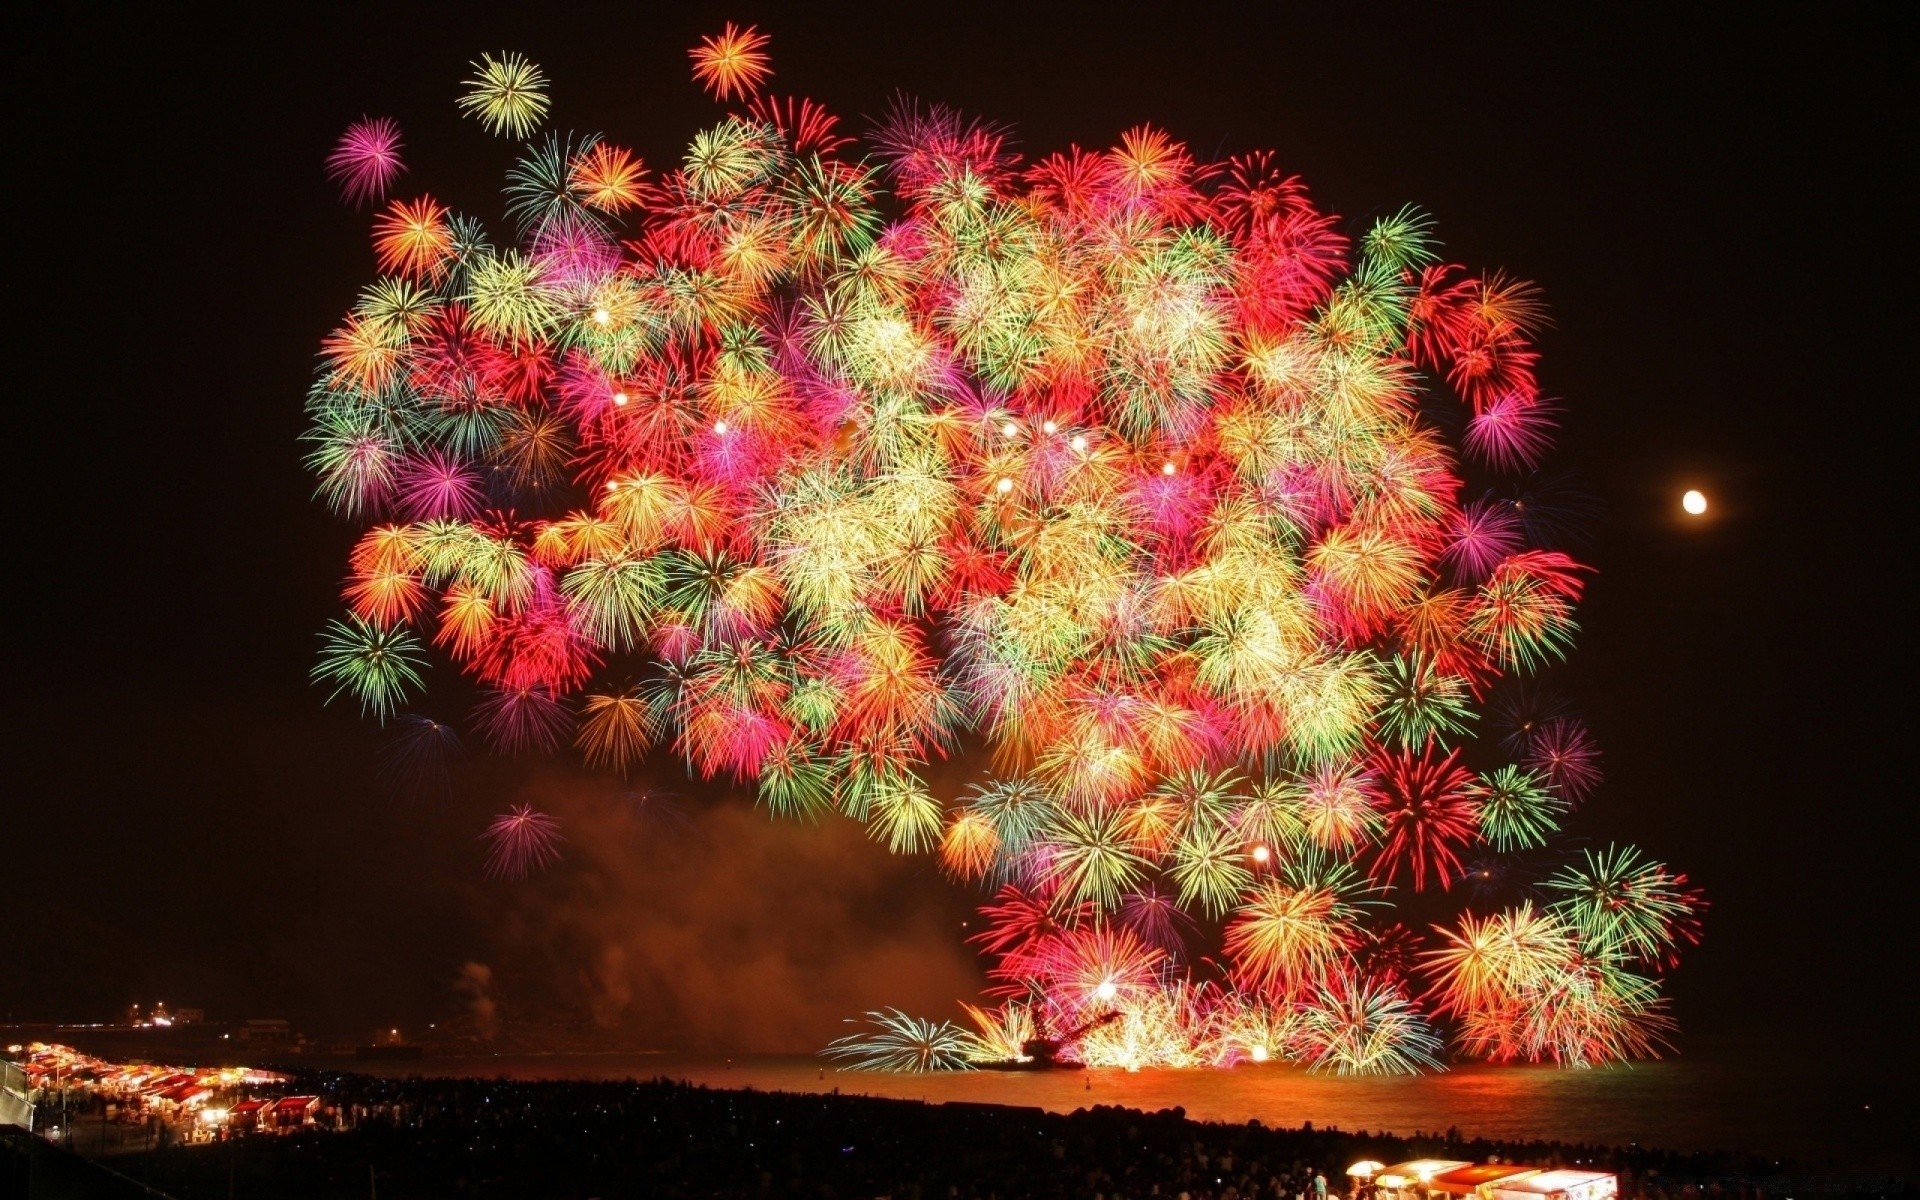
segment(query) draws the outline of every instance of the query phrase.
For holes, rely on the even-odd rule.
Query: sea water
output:
[[[1285,1127],[1303,1124],[1403,1134],[1456,1129],[1468,1136],[1694,1150],[1727,1150],[1906,1175],[1920,1171],[1920,1126],[1907,1077],[1848,1056],[1800,1060],[1727,1047],[1719,1053],[1590,1070],[1472,1064],[1414,1077],[1336,1077],[1273,1062],[1221,1070],[980,1071],[903,1074],[848,1071],[815,1057],[690,1055],[663,1053],[505,1055],[435,1058],[409,1063],[355,1065],[380,1074],[560,1079],[674,1078],[708,1086],[857,1094],[941,1102],[949,1100],[1031,1106],[1062,1112],[1098,1104],[1153,1110],[1181,1107],[1191,1119]]]

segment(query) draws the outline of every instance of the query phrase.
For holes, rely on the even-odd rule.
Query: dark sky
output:
[[[0,799],[0,1015],[81,1018],[153,998],[349,1030],[442,1012],[464,962],[487,962],[532,993],[545,969],[594,1001],[649,1007],[667,1038],[702,1004],[654,992],[704,951],[688,944],[638,1001],[606,996],[607,954],[645,955],[662,893],[635,864],[713,864],[726,883],[673,930],[717,929],[709,995],[799,987],[782,947],[821,954],[807,1003],[841,1012],[897,996],[856,996],[848,980],[895,978],[923,944],[933,996],[966,994],[956,926],[967,902],[922,864],[877,861],[843,831],[793,832],[788,851],[728,810],[698,821],[681,848],[663,828],[600,831],[577,874],[520,893],[482,882],[475,835],[505,795],[593,790],[570,773],[523,765],[493,772],[446,807],[397,806],[371,785],[373,732],[305,682],[351,534],[313,503],[295,441],[316,345],[372,273],[366,216],[339,206],[320,166],[334,136],[362,112],[397,116],[408,135],[411,186],[487,214],[510,152],[457,119],[452,97],[478,51],[520,49],[548,69],[560,128],[600,129],[662,163],[717,111],[688,80],[685,48],[729,16],[772,33],[777,83],[860,122],[901,89],[1012,123],[1027,151],[1105,144],[1150,119],[1209,155],[1272,146],[1324,204],[1354,222],[1414,200],[1436,214],[1451,256],[1541,282],[1557,323],[1545,340],[1544,384],[1569,407],[1558,458],[1600,503],[1587,558],[1599,567],[1569,681],[1605,745],[1609,782],[1578,819],[1583,836],[1633,841],[1691,873],[1713,897],[1709,935],[1673,983],[1682,1022],[1699,1034],[1876,1036],[1904,1019],[1908,1002],[1887,973],[1913,946],[1908,602],[1896,591],[1907,458],[1909,191],[1893,186],[1908,111],[1893,31],[1840,23],[1836,5],[1798,22],[1692,24],[1607,10],[1425,13],[1352,5],[1090,7],[897,4],[890,7],[521,4],[511,9],[325,5],[306,17],[209,18],[69,8],[66,28],[25,31],[12,46],[8,392],[16,524],[4,799]],[[807,1040],[760,1011],[738,1018],[757,1044]],[[818,910],[785,903],[809,869],[831,880]],[[1714,497],[1711,522],[1674,519],[1683,486]],[[858,935],[807,940],[834,921]]]

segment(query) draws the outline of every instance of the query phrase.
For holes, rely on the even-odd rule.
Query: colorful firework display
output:
[[[1536,680],[1570,649],[1585,569],[1551,544],[1564,526],[1538,468],[1553,424],[1534,374],[1542,306],[1531,285],[1445,263],[1428,217],[1407,208],[1348,235],[1266,151],[1209,163],[1147,125],[1107,149],[1020,160],[1000,129],[943,107],[900,102],[860,147],[813,101],[773,96],[766,36],[730,25],[690,51],[695,79],[734,110],[694,137],[683,164],[658,174],[603,136],[540,131],[550,106],[542,69],[516,53],[483,56],[457,103],[489,133],[528,141],[505,186],[508,240],[429,195],[395,199],[373,222],[378,277],[323,345],[307,440],[321,498],[365,527],[315,677],[384,722],[403,714],[437,656],[481,689],[468,726],[505,754],[575,751],[592,768],[624,777],[656,753],[791,818],[844,813],[896,853],[934,855],[956,879],[983,886],[994,997],[967,1031],[888,1010],[833,1051],[857,1064],[920,1069],[1046,1055],[1093,1065],[1214,1065],[1282,1058],[1336,1071],[1408,1071],[1439,1063],[1438,1016],[1466,1055],[1583,1065],[1654,1053],[1668,1024],[1658,976],[1698,933],[1699,898],[1684,877],[1630,849],[1568,852],[1558,823],[1599,780],[1592,737]],[[327,164],[351,202],[381,198],[402,174],[398,124],[382,117],[353,124]],[[1524,860],[1545,876],[1420,938],[1394,918],[1394,898],[1514,872]],[[524,875],[560,852],[557,822],[521,805],[487,831],[495,874]],[[460,741],[447,724],[406,713],[396,769],[433,776],[432,755]],[[981,781],[956,795],[930,785],[933,765],[958,757]]]

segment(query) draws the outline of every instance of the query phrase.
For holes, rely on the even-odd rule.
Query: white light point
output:
[[[1708,500],[1700,490],[1688,490],[1682,498],[1682,506],[1685,512],[1694,516],[1704,515],[1708,508]]]
[[[1003,495],[1009,493],[1013,490],[1014,484],[1011,478],[1003,477],[995,485],[997,491]]]

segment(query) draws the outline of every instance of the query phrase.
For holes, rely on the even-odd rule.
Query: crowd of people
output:
[[[1345,1167],[1363,1158],[1391,1162],[1430,1157],[1582,1167],[1618,1173],[1622,1196],[1634,1200],[1776,1200],[1809,1195],[1761,1160],[1545,1143],[1507,1144],[1465,1139],[1451,1131],[1402,1137],[1327,1129],[1206,1124],[1189,1121],[1179,1109],[1150,1113],[1101,1106],[1060,1115],[1033,1108],[712,1089],[664,1080],[619,1082],[396,1079],[326,1074],[296,1084],[323,1097],[333,1119],[312,1133],[280,1138],[242,1138],[216,1148],[185,1147],[116,1159],[116,1168],[182,1200],[203,1196],[390,1196],[890,1198],[897,1200],[1005,1200],[1016,1197],[1077,1197],[1086,1200],[1318,1200],[1352,1195]],[[1858,1194],[1889,1195],[1879,1184]]]

